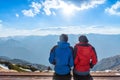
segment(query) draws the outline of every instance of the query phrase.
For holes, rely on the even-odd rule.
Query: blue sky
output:
[[[86,34],[90,33],[105,34],[120,34],[120,0],[0,0],[0,37],[15,36],[19,36],[24,35],[22,36],[36,35],[40,35],[45,36],[43,35],[58,34],[64,33],[71,34]]]

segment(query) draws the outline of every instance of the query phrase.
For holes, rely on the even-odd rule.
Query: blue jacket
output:
[[[72,66],[74,65],[73,60],[73,49],[74,48],[70,47],[70,44],[66,42],[58,42],[58,45],[54,46],[51,50],[49,60],[50,63],[55,65],[55,69],[54,67],[55,73],[62,75],[68,74],[70,71]]]

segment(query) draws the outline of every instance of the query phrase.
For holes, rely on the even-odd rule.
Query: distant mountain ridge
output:
[[[116,55],[116,56],[105,58],[98,62],[97,66],[96,64],[95,67],[92,69],[95,71],[100,71],[109,70],[113,70],[120,71],[120,55]]]
[[[48,61],[49,56],[51,48],[55,45],[56,45],[59,40],[59,35],[50,35],[46,36],[21,36],[7,37],[3,38],[2,36],[0,39],[0,56],[6,56],[10,58],[13,58],[25,60],[33,63],[37,63],[45,65],[50,65]],[[87,36],[89,40],[90,43],[95,47],[99,61],[100,60],[103,58],[109,57],[111,56],[118,55],[120,52],[120,41],[119,43],[120,38],[120,34],[116,35],[109,35],[93,34],[87,34]],[[71,34],[67,36],[69,36],[69,40],[68,42],[72,45],[70,46],[74,46],[78,41],[78,39],[79,35],[78,35]]]

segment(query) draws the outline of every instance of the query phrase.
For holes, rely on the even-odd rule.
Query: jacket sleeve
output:
[[[92,59],[90,64],[91,66],[91,68],[98,62],[97,55],[94,47],[92,47],[92,51],[91,54],[92,52],[91,57]]]
[[[71,48],[71,52],[70,56],[69,65],[71,68],[74,64],[73,57],[73,49],[74,48],[70,47]]]
[[[55,65],[56,64],[55,57],[55,48],[58,46],[54,46],[51,50],[50,52],[49,61],[51,64]]]
[[[77,45],[75,45],[74,47],[73,56],[74,61],[75,60],[77,52]]]
[[[79,59],[77,55],[77,43],[74,48],[74,49],[73,57],[74,61],[75,66],[78,62],[79,63],[78,60],[79,62]]]

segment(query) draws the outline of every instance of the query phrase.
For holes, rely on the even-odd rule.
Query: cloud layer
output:
[[[83,3],[80,3],[79,6],[75,5],[76,4],[66,2],[63,0],[45,0],[45,1],[41,3],[42,2],[32,2],[31,6],[30,4],[30,9],[26,10],[27,9],[22,10],[22,13],[26,16],[30,17],[34,17],[36,15],[42,13],[40,14],[52,15],[56,15],[55,10],[59,10],[57,9],[61,10],[60,9],[64,10],[68,10],[71,11],[69,10],[79,11],[91,8],[93,8],[101,4],[105,3],[106,0],[89,0],[91,1],[84,0]]]
[[[112,28],[108,27],[99,27],[95,26],[87,27],[73,26],[69,26],[65,27],[56,27],[42,28],[35,29],[29,30],[18,29],[14,29],[8,28],[10,29],[6,28],[8,29],[0,27],[0,34],[1,32],[0,37],[16,36],[26,36],[35,35],[39,36],[52,35],[59,35],[63,33],[70,34],[87,34],[91,33],[100,34],[120,34],[120,28],[110,27]]]
[[[31,2],[33,3],[30,5],[30,9],[28,10],[22,10],[22,13],[26,16],[30,17],[34,17],[36,15],[40,13],[41,5],[40,3]]]
[[[120,1],[117,1],[116,3],[109,8],[106,8],[105,11],[106,12],[110,14],[111,15],[116,15],[120,16]]]

